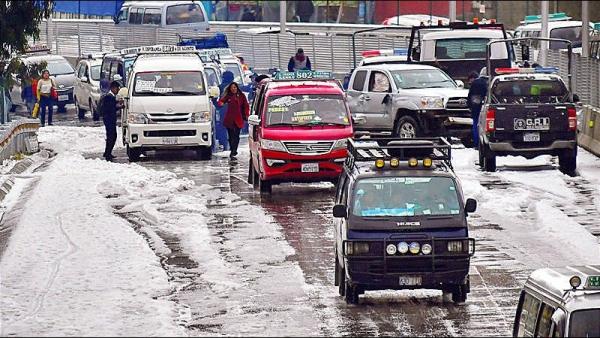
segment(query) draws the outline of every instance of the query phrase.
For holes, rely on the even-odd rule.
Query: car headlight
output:
[[[443,98],[441,97],[434,97],[425,96],[421,97],[421,108],[442,108],[444,107]]]
[[[268,150],[271,150],[285,152],[287,151],[283,144],[279,141],[265,139],[261,139],[261,148]]]
[[[449,241],[447,245],[447,248],[449,252],[462,252],[463,250],[463,242],[461,241]]]
[[[191,122],[193,123],[210,122],[212,118],[212,115],[210,111],[205,111],[203,112],[196,112],[192,113]]]
[[[349,242],[345,242],[345,254],[348,255],[361,255],[368,254],[370,249],[369,243],[365,242],[353,242],[347,241]]]
[[[392,255],[396,254],[397,250],[396,245],[392,244],[388,244],[386,248],[386,252],[388,255]]]
[[[429,255],[432,251],[432,246],[429,244],[423,244],[421,250],[424,255]]]
[[[147,119],[144,113],[130,113],[132,112],[128,113],[128,123],[135,124],[145,124],[147,123]]]
[[[402,254],[406,254],[408,252],[409,248],[409,247],[408,243],[404,242],[400,242],[397,246],[398,252],[400,252]]]
[[[346,138],[342,139],[340,139],[334,142],[333,149],[346,149],[347,147],[347,145],[348,139]]]
[[[417,242],[412,242],[409,247],[409,251],[413,254],[418,254],[420,250],[420,244]]]

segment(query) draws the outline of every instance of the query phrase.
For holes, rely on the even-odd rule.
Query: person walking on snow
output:
[[[291,58],[290,59],[288,65],[288,71],[290,72],[294,72],[300,70],[312,70],[310,60],[307,56],[306,57],[302,48],[298,48],[296,55]]]
[[[54,80],[50,78],[50,73],[47,69],[42,72],[42,77],[37,83],[37,89],[36,96],[39,97],[40,113],[40,118],[41,126],[44,127],[45,125],[46,109],[48,113],[48,125],[53,125],[52,119],[54,100],[52,96],[52,91],[56,89],[56,84]]]
[[[223,122],[224,126],[227,128],[229,145],[231,150],[230,158],[235,159],[236,156],[240,138],[240,132],[244,125],[244,121],[247,121],[249,114],[249,105],[245,96],[240,89],[237,83],[233,82],[226,87],[223,95],[218,102],[219,107],[227,103],[227,110]]]
[[[110,91],[102,97],[99,104],[100,112],[102,116],[106,131],[106,141],[105,150],[103,156],[107,161],[111,161],[115,158],[112,154],[112,151],[116,142],[117,136],[117,113],[124,105],[122,100],[117,100],[116,96],[120,88],[120,84],[117,80],[110,83]]]

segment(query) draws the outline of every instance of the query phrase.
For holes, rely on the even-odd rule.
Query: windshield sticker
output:
[[[156,82],[154,81],[137,80],[136,83],[136,87],[137,91],[154,91],[155,86]]]
[[[284,113],[289,111],[289,108],[284,106],[279,106],[271,107],[272,106],[268,107],[268,112],[271,113]]]
[[[291,106],[300,102],[301,101],[292,96],[285,96],[273,100],[269,102],[269,106],[287,106],[287,107]]]
[[[411,177],[407,177],[405,183],[407,185],[409,185],[417,183],[429,183],[431,180],[431,178],[421,178]]]
[[[316,116],[316,111],[312,110],[313,111],[301,111],[295,112],[293,113],[293,117],[291,118],[292,122],[304,122],[315,121],[319,121],[322,119],[318,116]]]
[[[153,92],[158,93],[166,93],[171,92],[174,90],[171,88],[165,88],[155,87],[153,91]]]

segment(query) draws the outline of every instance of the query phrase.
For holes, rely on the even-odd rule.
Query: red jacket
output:
[[[244,121],[248,119],[249,113],[249,105],[247,100],[244,94],[240,92],[236,95],[230,94],[226,96],[221,98],[218,102],[221,106],[226,103],[228,104],[223,123],[226,128],[232,128],[236,127],[240,129],[244,128]]]

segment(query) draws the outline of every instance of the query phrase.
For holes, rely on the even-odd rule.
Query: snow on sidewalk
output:
[[[156,256],[142,237],[137,234],[125,220],[115,215],[105,199],[96,189],[100,183],[113,179],[140,185],[140,179],[160,182],[162,193],[173,193],[189,182],[184,182],[167,173],[148,170],[136,165],[120,165],[98,160],[83,159],[81,151],[99,151],[104,142],[99,128],[80,128],[75,132],[65,133],[63,128],[44,128],[39,139],[60,153],[42,174],[27,204],[18,206],[25,208],[0,263],[0,335],[38,335],[51,336],[74,335],[139,335],[181,335],[186,332],[174,322],[177,315],[174,303],[165,298],[171,291],[167,277]]]

